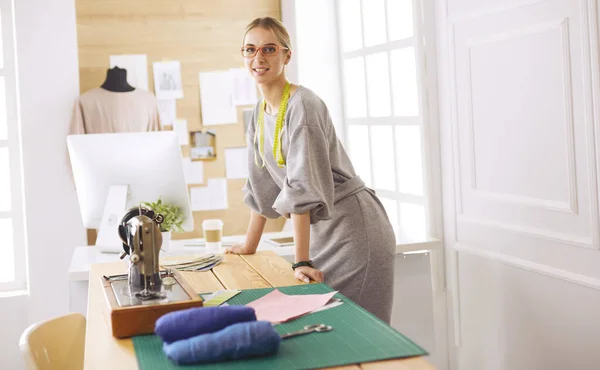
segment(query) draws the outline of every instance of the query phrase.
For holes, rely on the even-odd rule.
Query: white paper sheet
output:
[[[251,77],[246,69],[238,68],[230,69],[232,82],[233,100],[233,105],[255,105],[258,99],[255,80]]]
[[[172,99],[166,100],[158,100],[158,106],[160,121],[162,127],[169,126],[173,125],[176,120],[176,100]]]
[[[144,54],[138,54],[136,55],[113,55],[109,56],[110,68],[117,66],[127,70],[127,81],[131,86],[149,91],[148,84],[148,79],[147,56]]]
[[[228,208],[227,183],[227,179],[220,178],[218,179],[208,179],[207,186],[205,187],[196,187],[190,188],[190,200],[192,211],[199,211],[222,210]]]
[[[189,135],[187,120],[183,120],[179,119],[174,122],[173,127],[173,132],[174,130],[177,134],[179,141],[180,145],[184,146],[185,145],[189,145],[189,139],[190,133]]]
[[[183,98],[183,94],[180,61],[169,61],[167,62],[154,62],[153,65],[154,87],[156,97],[160,100],[165,99],[179,99]]]
[[[229,148],[225,149],[225,153],[226,175],[228,179],[246,179],[248,176],[248,167],[247,148],[244,147],[240,148]]]
[[[214,72],[199,72],[199,78],[202,121],[203,126],[229,124],[233,124],[237,123],[237,112],[235,107],[232,103],[233,96],[232,91],[231,76],[229,71],[216,71]]]
[[[203,164],[205,164],[201,161],[193,161],[188,156],[183,159],[183,165],[185,178],[187,184],[204,184]]]

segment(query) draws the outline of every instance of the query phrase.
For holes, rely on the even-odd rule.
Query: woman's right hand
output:
[[[225,253],[232,254],[254,254],[255,250],[248,248],[243,244],[239,243],[241,244],[236,244],[229,248],[225,248]]]

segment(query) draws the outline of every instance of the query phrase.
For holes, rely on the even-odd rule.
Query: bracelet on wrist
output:
[[[314,268],[314,266],[311,260],[307,260],[309,261],[301,261],[297,262],[292,265],[292,269],[294,270],[299,267],[305,266],[309,267]]]

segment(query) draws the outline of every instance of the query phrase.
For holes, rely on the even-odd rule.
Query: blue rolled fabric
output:
[[[164,342],[169,343],[203,334],[212,333],[220,330],[233,324],[244,322],[256,321],[256,316],[253,308],[244,306],[222,306],[217,307],[206,307],[194,308],[171,312],[160,317],[155,324],[155,332]]]
[[[235,324],[212,334],[205,334],[163,345],[163,350],[169,359],[180,365],[215,362],[261,356],[277,353],[281,341],[281,337],[272,326],[270,322],[264,321],[255,321]]]

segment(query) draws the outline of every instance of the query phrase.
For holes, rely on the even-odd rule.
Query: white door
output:
[[[600,232],[598,184],[600,114],[597,3],[591,0],[548,0],[544,1],[490,0],[438,0],[436,4],[438,32],[438,63],[440,83],[442,157],[444,178],[444,225],[450,296],[450,340],[453,368],[463,370],[504,369],[510,370],[600,369]]]

